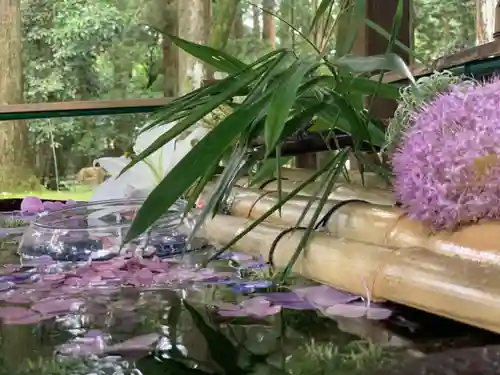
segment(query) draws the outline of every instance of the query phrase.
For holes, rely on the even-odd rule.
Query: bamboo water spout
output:
[[[392,193],[388,189],[371,188],[367,188],[357,184],[343,183],[337,183],[329,195],[329,199],[336,200],[359,199],[358,197],[362,196],[364,200],[372,203],[384,205],[394,205],[395,203]],[[301,195],[312,196],[322,195],[322,193],[320,184],[316,182],[308,185],[300,192]],[[281,185],[282,192],[290,192],[295,189],[300,185],[300,182],[288,180],[282,180]],[[260,189],[267,191],[278,191],[279,187],[277,181],[272,180],[265,184],[260,186]],[[248,178],[243,178],[237,181],[237,186],[242,187],[249,187],[249,182]]]
[[[312,236],[307,247],[296,262],[293,271],[307,278],[344,290],[361,295],[365,294],[362,279],[366,282],[374,298],[383,299],[396,302],[475,326],[500,333],[500,269],[493,265],[467,261],[458,258],[448,257],[420,248],[410,248],[398,250],[337,238],[325,233],[315,232]],[[272,244],[284,229],[280,226],[269,224],[260,224],[233,246],[234,250],[267,258]],[[215,243],[226,244],[252,222],[252,220],[217,214],[206,226],[208,239]],[[273,262],[278,267],[284,267],[291,258],[303,234],[300,230],[285,235],[279,240],[274,253]]]
[[[500,267],[500,242],[497,237],[500,232],[500,221],[484,221],[473,225],[465,226],[456,231],[432,233],[426,225],[409,219],[400,208],[387,206],[355,202],[351,202],[336,209],[326,223],[325,229],[335,237],[359,241],[369,244],[393,248],[403,248],[416,247],[423,248],[442,255],[457,257],[471,261],[493,264]],[[278,202],[277,193],[264,193],[257,190],[234,188],[230,199],[232,203],[228,210],[231,215],[246,218],[257,219]],[[296,226],[297,222],[311,198],[302,196],[293,198],[281,208],[281,216],[278,211],[265,220],[288,227]],[[317,205],[317,201],[312,204],[300,225],[306,225],[311,221]],[[338,201],[329,201],[324,207],[319,217],[323,217]],[[356,199],[366,200],[364,196],[360,195]]]

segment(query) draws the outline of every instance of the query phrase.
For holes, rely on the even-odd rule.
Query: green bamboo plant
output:
[[[202,219],[215,214],[229,191],[241,175],[252,174],[259,166],[266,165],[269,172],[277,174],[279,182],[281,165],[288,159],[281,157],[281,146],[288,137],[306,130],[314,121],[314,131],[322,132],[340,130],[352,136],[353,144],[332,154],[330,160],[310,178],[288,194],[281,194],[278,203],[220,251],[224,251],[296,195],[306,186],[321,176],[322,185],[319,196],[311,199],[319,199],[319,204],[290,263],[281,274],[282,278],[286,276],[306,243],[337,178],[343,171],[348,155],[355,155],[361,157],[361,144],[369,144],[374,150],[383,147],[385,138],[382,123],[371,114],[371,105],[364,99],[377,96],[394,99],[400,97],[398,88],[382,82],[383,71],[395,71],[413,80],[408,68],[400,57],[390,52],[395,44],[401,44],[395,39],[401,21],[403,1],[399,2],[392,29],[387,34],[389,40],[387,54],[363,57],[349,55],[355,40],[358,26],[364,23],[366,0],[344,0],[336,17],[332,15],[334,6],[339,7],[335,0],[322,0],[313,19],[310,35],[317,31],[324,36],[318,46],[290,24],[296,38],[301,38],[310,45],[309,52],[300,53],[293,48],[276,50],[263,56],[251,64],[247,64],[224,52],[170,35],[170,40],[186,52],[218,70],[227,74],[227,78],[195,90],[172,101],[159,112],[144,130],[149,129],[161,123],[178,122],[173,128],[161,136],[132,162],[125,170],[190,129],[197,122],[220,108],[230,108],[210,133],[197,143],[187,155],[178,163],[149,196],[139,211],[125,240],[128,241],[143,233],[180,198],[186,199],[190,208],[206,185],[216,179],[215,188],[202,213]],[[215,176],[222,159],[226,161],[222,175]],[[333,54],[329,48],[335,35],[341,43],[337,43]],[[264,140],[263,147],[254,147],[256,138]],[[371,78],[372,74],[382,72],[378,81]],[[268,167],[271,160],[275,165],[275,171]],[[377,168],[378,173],[386,173],[383,168]]]

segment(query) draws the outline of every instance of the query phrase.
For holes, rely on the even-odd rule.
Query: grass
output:
[[[66,200],[85,201],[89,200],[92,194],[92,188],[85,186],[77,185],[66,191],[58,191],[46,190],[35,191],[13,192],[0,192],[0,199],[8,199],[23,198],[26,196],[35,196],[45,200]]]

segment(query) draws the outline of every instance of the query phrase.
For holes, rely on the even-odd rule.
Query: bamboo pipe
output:
[[[390,248],[399,248],[420,247],[442,255],[457,257],[471,261],[494,264],[500,267],[500,242],[497,237],[500,232],[500,221],[485,221],[472,225],[465,226],[455,231],[447,231],[432,233],[426,225],[409,219],[400,208],[353,202],[336,209],[328,221],[325,229],[334,236]],[[265,213],[278,202],[277,193],[264,194],[256,190],[238,188],[234,188],[230,199],[232,203],[229,211],[231,215],[247,218],[257,219]],[[278,211],[265,220],[270,222],[290,227],[296,226],[298,220],[309,201],[309,197],[295,197],[281,207],[281,217]],[[307,225],[311,220],[317,205],[317,201],[312,204],[301,225]],[[325,204],[319,217],[324,216],[337,201],[330,201]],[[361,194],[358,199],[365,200]]]
[[[395,203],[392,193],[388,190],[384,189],[368,188],[355,184],[343,183],[338,183],[329,195],[329,199],[336,200],[361,199],[360,197],[365,200],[372,203],[384,205],[394,205]],[[300,192],[301,195],[310,196],[319,196],[323,193],[320,189],[320,184],[316,182],[308,185]],[[282,180],[281,185],[281,190],[284,192],[290,192],[298,187],[301,183],[288,180]],[[278,191],[278,185],[277,181],[270,181],[259,188],[265,191]],[[249,186],[249,179],[245,177],[238,180],[236,185],[240,187],[245,187]]]
[[[344,175],[339,175],[339,182],[346,183],[351,183],[364,186],[367,188],[388,188],[387,184],[381,177],[376,174],[372,172],[364,172],[362,177],[359,171],[349,170],[348,172],[349,182]],[[296,182],[301,182],[311,177],[315,172],[317,171],[303,168],[281,168],[280,172],[281,176],[285,180],[290,180]],[[320,180],[321,178],[317,179]]]
[[[333,237],[329,234],[317,232],[312,234],[306,249],[302,253],[293,267],[293,271],[307,278],[356,294],[365,295],[362,279],[366,282],[374,298],[388,300],[416,308],[481,328],[500,333],[500,273],[498,267],[443,256],[424,249],[412,248],[396,250]],[[273,242],[282,231],[283,227],[270,224],[261,224],[237,242],[232,249],[256,256],[268,257],[269,250]],[[252,220],[222,215],[217,215],[205,224],[208,239],[214,243],[226,244],[252,222]],[[291,258],[303,234],[299,230],[283,236],[276,246],[273,259],[276,267],[284,267]]]

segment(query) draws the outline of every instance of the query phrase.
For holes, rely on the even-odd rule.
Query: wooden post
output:
[[[363,56],[367,56],[388,53],[389,40],[364,24],[359,31],[354,47],[353,54]],[[383,2],[375,0],[368,0],[367,5],[365,18],[370,20],[378,25],[389,33],[391,31],[399,0],[387,0]],[[371,107],[371,115],[382,120],[385,124],[392,116],[397,106],[397,101],[383,98],[367,98],[367,105]],[[411,24],[411,12],[412,0],[403,0],[403,14],[397,39],[406,46],[411,47],[413,36],[413,28]],[[407,64],[411,63],[409,54],[403,49],[395,45],[391,51],[402,57]],[[354,169],[363,171],[363,166],[359,164],[355,157],[350,157],[350,169]],[[378,156],[365,154],[366,159],[374,163],[378,163]]]
[[[500,1],[497,1],[495,9],[495,21],[493,38],[496,40],[500,38]]]
[[[353,50],[353,54],[361,56],[368,56],[386,53],[388,48],[389,40],[365,24],[359,30],[357,39]],[[395,16],[399,0],[388,0],[382,1],[372,0],[368,0],[366,10],[366,18],[377,24],[390,34],[394,17]],[[405,45],[411,47],[413,30],[410,18],[412,0],[403,0],[403,15],[397,39]],[[396,101],[390,100],[377,99],[374,103],[372,113],[375,117],[385,120],[391,118],[397,105]],[[411,64],[410,57],[407,52],[398,46],[394,46],[392,51],[402,57],[407,64]]]

